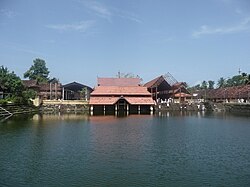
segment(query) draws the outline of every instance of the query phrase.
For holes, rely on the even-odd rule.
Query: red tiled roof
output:
[[[102,95],[116,95],[120,96],[131,95],[150,96],[151,96],[151,93],[147,91],[147,89],[146,87],[134,86],[135,87],[129,86],[97,86],[91,94],[91,96]]]
[[[191,95],[186,93],[177,93],[173,96],[178,97],[191,97]]]
[[[140,84],[140,78],[98,78],[97,80],[98,86],[139,86]]]
[[[129,104],[134,105],[153,105],[154,103],[153,99],[150,97],[125,97],[125,98]]]
[[[245,98],[249,98],[250,96],[250,85],[244,85],[242,86],[236,86],[232,87],[220,88],[208,90],[201,90],[197,92],[200,96],[206,97],[212,99],[232,99]]]
[[[119,97],[90,97],[90,99],[89,104],[92,105],[112,105],[116,103],[119,99]]]
[[[122,97],[91,97],[89,103],[91,105],[113,105]],[[154,103],[153,99],[150,97],[123,97],[129,104],[134,105],[153,105]]]
[[[158,82],[156,81],[158,81],[162,78],[164,77],[162,75],[144,84],[145,87],[150,88],[155,84]]]

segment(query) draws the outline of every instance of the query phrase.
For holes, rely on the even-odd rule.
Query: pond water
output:
[[[203,113],[166,113],[161,115],[133,115],[121,117],[111,116],[94,116],[70,114],[66,115],[44,115],[22,116],[10,119],[0,124],[0,186],[132,186],[250,186],[250,116],[235,116],[218,113],[207,114]]]

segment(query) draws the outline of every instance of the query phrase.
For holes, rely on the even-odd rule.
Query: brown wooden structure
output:
[[[169,81],[168,76],[164,75],[162,75],[150,81],[145,84],[144,85],[152,95],[152,98],[158,103],[162,101],[165,101],[171,98],[172,99],[176,102],[184,102],[191,98],[191,95],[186,88],[187,87],[186,83],[182,82],[177,82],[172,76],[170,80]],[[170,74],[169,77],[171,76]]]

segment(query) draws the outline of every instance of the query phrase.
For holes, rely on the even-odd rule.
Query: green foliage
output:
[[[37,95],[37,92],[33,90],[29,89],[24,91],[23,92],[22,94],[23,96],[26,100],[32,99],[35,99]]]
[[[8,101],[9,101],[16,104],[30,104],[30,98],[34,98],[36,96],[36,92],[32,90],[25,90],[24,86],[21,79],[13,72],[9,72],[7,68],[2,66],[0,68],[0,86],[4,93],[8,93],[8,95],[4,98],[6,99],[1,99],[0,105],[1,103],[6,105]]]
[[[226,86],[226,80],[222,77],[218,80],[217,85],[217,87],[220,88],[222,88]]]
[[[29,78],[31,80],[36,80],[40,83],[46,82],[50,79],[48,77],[49,73],[48,68],[47,69],[46,64],[44,60],[38,58],[33,61],[34,64],[30,67],[30,69],[24,73],[24,78]]]
[[[143,80],[139,75],[135,75],[135,74],[128,72],[130,73],[125,73],[117,72],[119,73],[115,76],[118,78],[139,78],[141,83],[143,82]]]
[[[24,86],[20,78],[13,72],[10,73],[6,67],[1,66],[0,69],[0,82],[1,88],[2,88],[4,92],[11,93],[11,95],[16,96],[21,96],[22,94],[23,89],[24,91]]]
[[[204,80],[201,84],[201,89],[207,89],[207,85],[208,85],[207,81]]]
[[[190,93],[194,92],[198,90],[201,90],[200,84],[198,84],[192,87],[188,87],[187,89]]]
[[[0,99],[0,105],[4,106],[7,105],[8,101],[9,100],[4,99]]]
[[[248,75],[247,73],[243,73],[240,75],[236,75],[230,78],[226,79],[222,77],[219,79],[217,84],[218,88],[230,87],[235,86],[239,86],[247,84],[250,82],[250,74]]]
[[[211,80],[209,80],[208,83],[208,89],[214,89],[214,86],[215,82]]]

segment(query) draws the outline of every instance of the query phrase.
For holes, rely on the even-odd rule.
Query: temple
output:
[[[165,102],[170,99],[171,99],[172,102],[179,103],[183,103],[189,101],[191,98],[191,94],[188,92],[186,83],[184,82],[177,82],[177,80],[169,73],[165,75],[162,75],[144,84],[144,87],[147,87],[148,90],[151,94],[154,101],[155,99],[156,103],[158,103]]]
[[[153,109],[154,102],[151,97],[151,93],[147,91],[147,87],[141,86],[139,78],[97,78],[97,85],[94,90],[91,94],[89,103],[91,112],[95,113],[100,112],[104,112],[104,114],[111,114],[114,112],[126,112],[130,114],[139,113],[139,114],[150,113]]]

